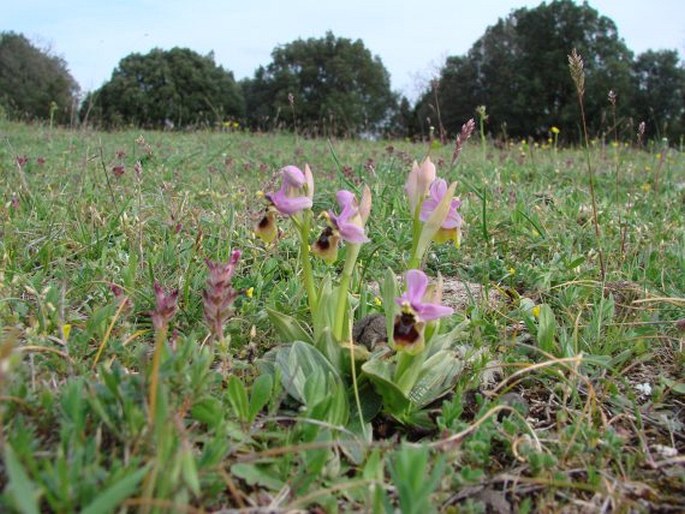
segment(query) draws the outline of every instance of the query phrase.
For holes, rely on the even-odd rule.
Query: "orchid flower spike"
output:
[[[458,247],[460,243],[461,237],[461,228],[463,223],[463,219],[457,210],[461,205],[461,199],[453,197],[450,202],[449,209],[445,218],[433,239],[439,243],[445,242],[452,239]],[[425,223],[430,217],[447,192],[448,189],[446,181],[442,179],[437,179],[431,184],[428,197],[423,203],[420,214],[420,220]]]
[[[263,196],[269,201],[262,218],[255,228],[255,233],[267,243],[272,241],[278,234],[278,230],[276,226],[276,213],[288,216],[292,216],[303,210],[311,208],[313,204],[314,184],[311,170],[308,163],[305,167],[304,172],[295,166],[290,165],[282,168],[282,186],[276,193],[268,193]]]
[[[319,256],[329,263],[334,262],[337,257],[337,247],[341,240],[351,244],[359,244],[370,241],[365,233],[364,228],[371,209],[371,193],[369,188],[365,185],[362,195],[361,203],[358,203],[354,194],[346,190],[341,190],[335,195],[341,211],[337,216],[332,210],[322,215],[328,220],[328,226],[324,229],[312,248],[312,252]]]
[[[420,166],[415,160],[412,169],[407,178],[405,185],[405,189],[410,205],[413,216],[417,208],[428,194],[430,184],[436,179],[436,170],[435,166],[431,161],[429,157],[426,157]]]
[[[442,285],[440,281],[436,287],[431,288],[428,284],[428,278],[421,270],[411,269],[406,272],[406,282],[407,288],[406,292],[395,300],[401,309],[400,315],[396,315],[393,335],[394,343],[397,350],[406,351],[411,354],[417,354],[425,348],[424,332],[426,323],[453,314],[453,309],[441,304],[441,291]]]

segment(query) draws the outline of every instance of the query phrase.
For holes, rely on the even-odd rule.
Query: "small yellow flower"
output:
[[[613,141],[611,144],[611,145],[613,148],[617,148],[619,147],[619,143],[617,141]]]
[[[657,153],[655,156],[657,160],[660,160],[662,158],[662,154],[661,153]]]
[[[382,301],[380,297],[379,296],[375,296],[373,301],[375,306],[379,307],[382,305]]]
[[[651,192],[651,184],[647,182],[646,182],[642,184],[641,189],[643,192],[648,193],[650,190]]]
[[[245,294],[248,298],[252,298],[254,293],[254,287],[251,287],[247,289]]]
[[[512,276],[516,274],[516,272],[515,268],[511,267],[509,267],[508,270],[509,275],[513,275]]]
[[[558,127],[554,126],[552,126],[550,130],[553,134],[558,135],[560,133],[560,129]]]
[[[71,324],[63,324],[62,329],[63,339],[64,343],[68,341],[72,326]]]
[[[535,305],[531,310],[531,312],[535,318],[539,318],[541,309],[539,305]]]
[[[256,197],[261,199],[262,198],[265,196],[265,192],[260,190],[256,192]]]

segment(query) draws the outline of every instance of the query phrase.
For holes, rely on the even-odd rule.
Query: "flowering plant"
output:
[[[361,246],[374,238],[366,232],[372,201],[371,189],[364,185],[358,193],[343,189],[335,194],[339,210],[325,210],[320,217],[325,222],[316,239],[312,238],[314,177],[308,165],[302,171],[294,166],[286,166],[281,170],[282,184],[278,191],[263,195],[268,203],[255,231],[267,244],[275,241],[279,232],[275,226],[277,214],[290,217],[300,241],[299,268],[303,285],[307,293],[311,326],[274,309],[267,310],[271,321],[285,344],[268,352],[261,361],[263,371],[275,377],[280,376],[282,385],[289,394],[304,405],[307,415],[341,425],[353,424],[367,438],[370,431],[369,421],[380,408],[401,421],[415,419],[421,409],[452,388],[463,365],[454,344],[463,324],[446,334],[439,335],[439,321],[455,313],[452,308],[442,304],[442,280],[433,281],[419,268],[430,243],[452,240],[459,245],[463,220],[458,211],[462,201],[455,197],[456,182],[449,184],[437,176],[435,166],[427,156],[420,164],[415,162],[406,180],[405,190],[412,219],[412,246],[404,290],[400,295],[394,272],[388,269],[382,288],[387,343],[374,348],[361,343],[352,329],[356,301],[350,290]],[[336,262],[343,244],[345,248],[343,267],[338,280],[333,277],[329,266]]]

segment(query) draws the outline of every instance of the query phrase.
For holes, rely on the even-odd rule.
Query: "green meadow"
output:
[[[0,122],[0,511],[25,513],[188,512],[676,512],[685,507],[685,159],[681,149],[657,141],[594,139],[587,148],[567,148],[551,140],[492,142],[473,135],[453,164],[454,143],[309,139],[288,133],[251,134],[229,126],[226,131],[102,132]],[[433,300],[451,305],[455,312],[425,325],[425,348],[412,356],[382,337],[363,346],[356,338],[362,323],[375,315],[397,336],[402,296],[419,225],[409,207],[404,186],[413,164],[428,157],[461,201],[461,242],[428,242],[419,264],[432,283],[452,284]],[[342,241],[337,258],[330,263],[310,254],[330,218],[320,212],[339,212],[335,194],[343,188],[362,198],[365,185],[371,193],[371,212],[363,227],[369,240],[357,246]],[[268,243],[254,235],[287,164],[303,169],[309,164],[315,184],[310,218],[275,214],[277,236]],[[219,334],[208,325],[206,292],[213,287],[231,292]],[[228,284],[208,286],[208,263],[228,263],[234,250],[241,250]],[[312,226],[304,242],[297,236],[304,219]]]

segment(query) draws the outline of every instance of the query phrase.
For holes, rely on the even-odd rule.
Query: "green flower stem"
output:
[[[348,244],[347,248],[345,264],[342,274],[339,287],[333,331],[333,335],[337,341],[342,342],[344,325],[347,303],[348,291],[351,278],[361,246],[360,244]]]
[[[159,373],[161,360],[161,356],[167,333],[167,328],[165,327],[155,331],[155,343],[152,364],[152,368],[150,376],[149,395],[149,423],[152,428],[153,427],[156,414],[156,408],[159,385]]]
[[[425,350],[415,355],[413,355],[405,351],[398,352],[398,356],[394,379],[396,386],[407,396],[415,384],[424,361],[426,352]]]
[[[422,224],[420,220],[420,214],[421,206],[423,202],[419,202],[414,213],[412,227],[412,246],[411,255],[407,269],[415,269],[419,267],[422,256],[419,253],[419,244],[422,228]]]
[[[300,256],[302,268],[304,285],[307,293],[308,303],[311,316],[313,317],[317,307],[317,297],[313,279],[313,273],[311,264],[309,238],[312,212],[308,210],[303,213],[302,219],[293,216],[292,220],[298,230],[300,241]]]

